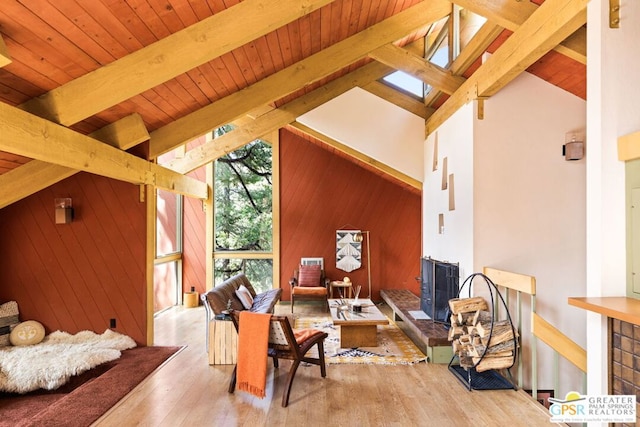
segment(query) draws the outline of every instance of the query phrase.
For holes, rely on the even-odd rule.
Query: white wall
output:
[[[609,29],[608,0],[591,0],[588,6],[587,23],[588,27],[587,38],[587,120],[589,125],[587,131],[588,146],[587,163],[587,296],[620,296],[626,294],[625,209],[624,202],[624,164],[617,160],[617,137],[640,129],[640,85],[637,80],[640,73],[640,53],[636,44],[640,37],[640,27],[636,24],[640,19],[640,2],[623,2],[620,29]],[[608,392],[607,330],[606,317],[591,313],[587,317],[589,334],[587,343],[588,363],[588,394],[604,394]]]
[[[576,312],[569,315],[568,297],[586,294],[586,160],[566,161],[562,155],[562,148],[567,133],[577,132],[584,136],[586,115],[585,101],[528,73],[523,73],[498,93],[485,102],[485,120],[475,120],[474,133],[474,267],[477,272],[488,266],[534,276],[537,284],[537,312],[544,318],[583,347],[586,346],[585,313]],[[581,390],[582,380],[578,370],[568,364],[560,371],[561,392]],[[529,366],[529,345],[530,323],[526,315],[523,321],[525,366]],[[543,367],[550,368],[553,362],[553,353],[541,343],[538,354]],[[539,388],[553,388],[553,377],[550,369],[538,376]]]
[[[301,123],[311,128],[399,171],[419,181],[423,180],[423,162],[424,120],[360,88],[355,88],[296,119]]]
[[[438,260],[459,263],[461,280],[473,272],[473,235],[474,225],[473,162],[474,152],[473,129],[473,105],[468,104],[457,111],[447,122],[440,126],[436,132],[429,136],[425,144],[425,165],[422,202],[423,210],[423,256],[429,256]],[[453,174],[454,185],[453,190],[455,209],[449,210],[450,187],[443,191],[442,186],[445,158],[447,165],[446,175]],[[438,214],[444,214],[444,230],[440,234]],[[437,146],[437,170],[433,168],[436,144]]]

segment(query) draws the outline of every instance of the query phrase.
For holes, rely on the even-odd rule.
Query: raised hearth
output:
[[[380,295],[393,311],[393,319],[396,323],[428,357],[428,361],[432,363],[449,363],[452,356],[451,344],[448,339],[448,330],[444,324],[429,320],[419,320],[412,318],[409,311],[420,311],[420,298],[407,290],[401,290],[393,289],[391,290],[381,290]]]

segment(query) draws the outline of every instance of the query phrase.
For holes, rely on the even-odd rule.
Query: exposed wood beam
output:
[[[485,17],[489,20],[499,25],[512,31],[516,31],[538,8],[535,4],[529,1],[499,0],[453,0],[454,3],[477,14]],[[553,49],[586,65],[586,31],[579,31],[562,41]]]
[[[452,73],[456,75],[460,75],[466,71],[487,49],[491,44],[502,32],[503,28],[491,22],[486,22],[476,33],[461,52],[457,58],[455,58],[450,68]]]
[[[264,35],[333,1],[329,0],[246,0],[96,70],[71,81],[39,97],[22,104],[21,108],[52,121],[69,126],[147,90],[152,88]]]
[[[77,173],[79,170],[37,160],[33,160],[0,176],[0,208],[7,206]]]
[[[556,51],[577,61],[585,65],[587,60],[587,29],[583,26],[566,39],[559,45],[555,49]]]
[[[304,125],[296,121],[289,125],[309,135],[362,162],[367,164],[384,173],[418,190],[422,190],[422,182],[411,177],[350,147],[339,142]]]
[[[8,51],[6,47],[6,45],[1,35],[0,36],[0,68],[1,68],[11,63],[11,58]]]
[[[486,18],[504,28],[515,31],[538,9],[537,5],[529,1],[503,0],[452,0],[452,2],[466,9]]]
[[[433,112],[434,110],[426,106],[419,100],[400,91],[393,88],[386,84],[379,81],[375,81],[370,83],[363,87],[367,91],[393,104],[426,120]]]
[[[204,107],[165,126],[152,132],[150,143],[150,157],[154,158],[161,154],[232,121],[236,118],[257,107],[270,103],[337,71],[367,56],[369,52],[403,37],[447,15],[450,11],[451,4],[444,0],[423,1],[385,20],[292,65],[240,91],[234,93],[208,106]]]
[[[142,118],[138,113],[134,113],[108,125],[90,134],[92,138],[96,139],[122,150],[126,150],[148,140],[150,136]]]
[[[476,33],[454,61],[451,65],[450,70],[455,75],[461,75],[485,52],[488,47],[502,32],[503,28],[494,23],[487,21]],[[429,106],[440,96],[442,92],[434,89],[426,97],[424,103]]]
[[[371,52],[369,56],[378,61],[399,70],[401,70],[426,83],[448,94],[455,92],[465,81],[463,77],[451,75],[451,72],[429,62],[422,57],[409,52],[390,43]]]
[[[0,150],[17,154],[27,157],[136,184],[149,184],[171,191],[198,198],[207,199],[208,189],[206,183],[182,175],[112,147],[97,140],[4,103],[0,103]]]
[[[485,97],[493,95],[533,63],[572,33],[586,22],[586,6],[589,0],[546,0],[516,32],[508,38],[498,50],[428,119],[425,128],[427,135],[433,132],[464,104],[479,97]]]
[[[250,142],[284,126],[294,121],[301,115],[317,107],[356,86],[363,86],[389,73],[389,67],[375,61],[358,69],[300,97],[279,108],[273,110],[254,120],[244,119],[242,126],[213,140],[187,152],[183,158],[171,161],[166,166],[180,173],[187,173],[243,146]]]
[[[32,160],[27,163],[4,174],[0,175],[0,209],[8,205],[24,198],[79,172],[79,170],[39,160]],[[125,150],[149,139],[149,135],[140,114],[131,114],[90,134],[89,136],[115,147]]]

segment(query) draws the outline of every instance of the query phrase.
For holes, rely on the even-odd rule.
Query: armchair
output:
[[[306,265],[302,264],[296,269],[293,276],[289,282],[291,289],[291,312],[293,312],[295,302],[300,301],[322,301],[326,311],[328,311],[329,279],[324,276],[324,272],[319,264]]]
[[[313,329],[305,329],[293,330],[287,316],[271,316],[270,321],[267,356],[272,358],[274,367],[279,368],[279,359],[291,360],[292,362],[287,378],[287,382],[283,390],[282,407],[288,407],[290,393],[296,372],[301,362],[320,366],[321,377],[326,377],[326,370],[324,354],[324,340],[328,337],[327,333]],[[228,393],[234,393],[236,387],[238,368],[237,364],[233,370],[228,389]],[[240,317],[239,312],[232,312],[232,319],[241,339],[245,339],[241,332]],[[313,346],[317,346],[317,357],[306,355]]]

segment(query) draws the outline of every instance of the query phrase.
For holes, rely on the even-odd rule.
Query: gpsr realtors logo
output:
[[[549,409],[551,416],[550,421],[566,423],[597,422],[635,423],[636,419],[636,395],[598,395],[594,396],[582,395],[574,391],[570,391],[566,396],[564,400],[549,398],[551,405]]]

